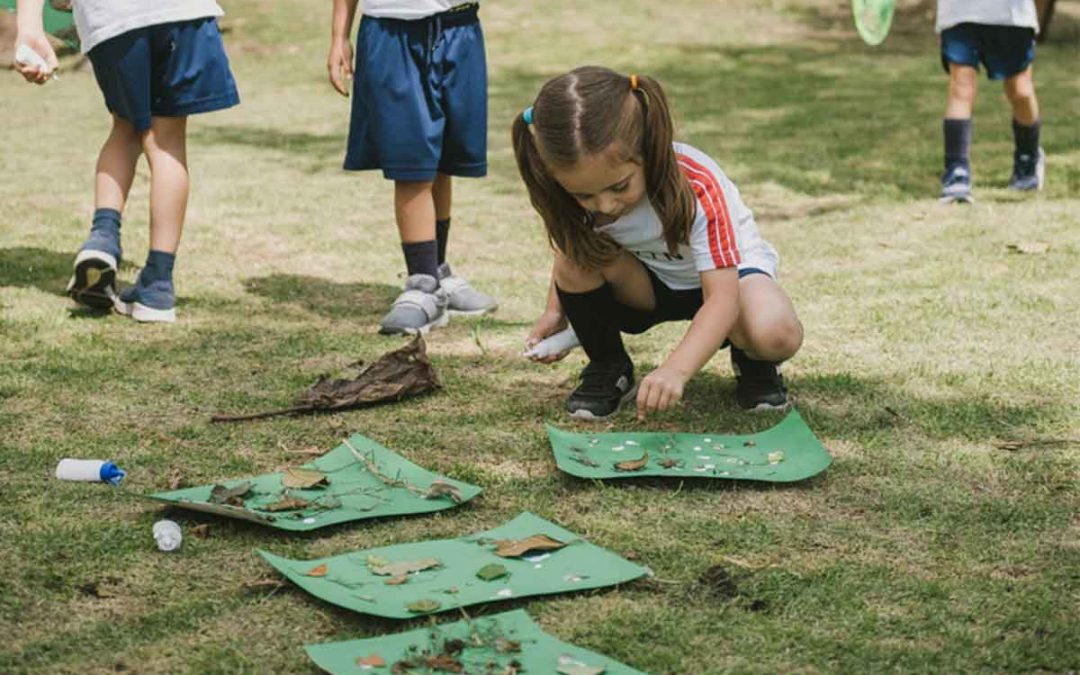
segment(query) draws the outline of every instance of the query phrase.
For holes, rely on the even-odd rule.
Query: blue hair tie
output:
[[[533,106],[529,106],[523,111],[522,115],[523,119],[527,125],[532,125],[534,121],[533,116],[534,109]]]

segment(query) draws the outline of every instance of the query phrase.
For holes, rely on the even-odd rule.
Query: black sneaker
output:
[[[632,363],[628,361],[598,363],[590,362],[581,373],[581,383],[567,399],[566,408],[571,417],[590,420],[597,420],[609,418],[617,412],[622,404],[634,395],[636,390]]]
[[[731,346],[731,363],[736,376],[736,401],[740,408],[750,411],[775,410],[782,410],[788,407],[787,389],[777,363],[751,360],[742,350]]]

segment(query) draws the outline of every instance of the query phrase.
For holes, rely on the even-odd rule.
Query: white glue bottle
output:
[[[530,358],[544,358],[556,355],[569,350],[579,345],[580,343],[573,329],[568,328],[544,339],[523,353],[523,356]]]
[[[49,66],[45,59],[33,49],[25,44],[19,44],[16,50],[15,57],[15,61],[20,64],[35,67],[40,71],[50,76],[51,79],[58,79],[56,72],[50,70]]]
[[[173,552],[179,550],[182,542],[182,535],[180,526],[175,522],[171,520],[160,520],[153,524],[153,535],[158,548],[162,551],[167,552]]]
[[[113,485],[118,485],[125,476],[125,472],[110,461],[64,458],[58,464],[55,471],[55,477],[62,480],[92,482],[104,482]]]

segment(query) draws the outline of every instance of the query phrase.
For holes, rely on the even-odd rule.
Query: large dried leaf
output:
[[[363,669],[372,668],[380,668],[385,667],[386,663],[384,659],[376,653],[373,653],[367,656],[359,657],[356,660],[357,665]]]
[[[416,613],[429,613],[438,610],[441,606],[441,602],[431,599],[422,599],[406,604],[406,609],[411,612]]]
[[[496,542],[495,554],[501,557],[520,557],[528,552],[538,550],[543,551],[558,550],[567,544],[542,534],[537,534],[521,540],[500,540]]]
[[[649,456],[647,451],[639,458],[634,460],[630,460],[619,462],[614,465],[615,469],[621,471],[638,471],[643,469],[648,463]]]
[[[300,468],[289,468],[282,474],[282,483],[284,487],[295,489],[305,489],[328,484],[328,478],[321,472],[316,470]]]
[[[212,489],[209,498],[209,503],[244,507],[243,496],[252,490],[252,484],[245,481],[231,488],[221,485],[215,485]]]
[[[431,485],[422,498],[429,499],[446,497],[455,503],[461,503],[462,497],[460,490],[455,486],[440,480],[436,480]]]
[[[324,563],[317,566],[313,568],[306,572],[306,576],[318,577],[322,577],[326,575],[328,570],[328,566]]]
[[[495,563],[491,563],[484,566],[477,571],[476,576],[485,581],[490,581],[507,576],[509,574],[506,568],[502,565]]]
[[[369,569],[374,575],[396,577],[440,566],[442,562],[433,558],[427,558],[425,559],[402,561],[380,565],[371,565],[369,560]]]
[[[306,508],[311,505],[308,501],[300,498],[285,498],[261,507],[261,510],[275,512],[297,510]]]
[[[213,417],[212,421],[233,421],[318,411],[322,412],[343,410],[395,401],[433,391],[441,386],[436,373],[427,355],[423,339],[419,336],[406,346],[385,354],[364,370],[354,379],[336,379],[321,377],[311,388],[299,395],[293,408],[249,415],[228,416],[220,415]]]

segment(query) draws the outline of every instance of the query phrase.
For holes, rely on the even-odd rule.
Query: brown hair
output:
[[[619,245],[608,236],[594,231],[585,210],[555,179],[547,167],[572,167],[584,156],[601,153],[620,140],[632,156],[640,156],[645,171],[646,195],[660,218],[668,251],[675,254],[679,243],[687,242],[696,207],[694,192],[678,166],[673,146],[673,124],[663,88],[652,78],[639,75],[632,78],[602,67],[584,66],[548,81],[541,89],[533,106],[531,126],[520,113],[512,124],[512,140],[519,171],[527,187],[532,205],[543,218],[550,243],[576,264],[594,269],[610,263],[618,253]]]

